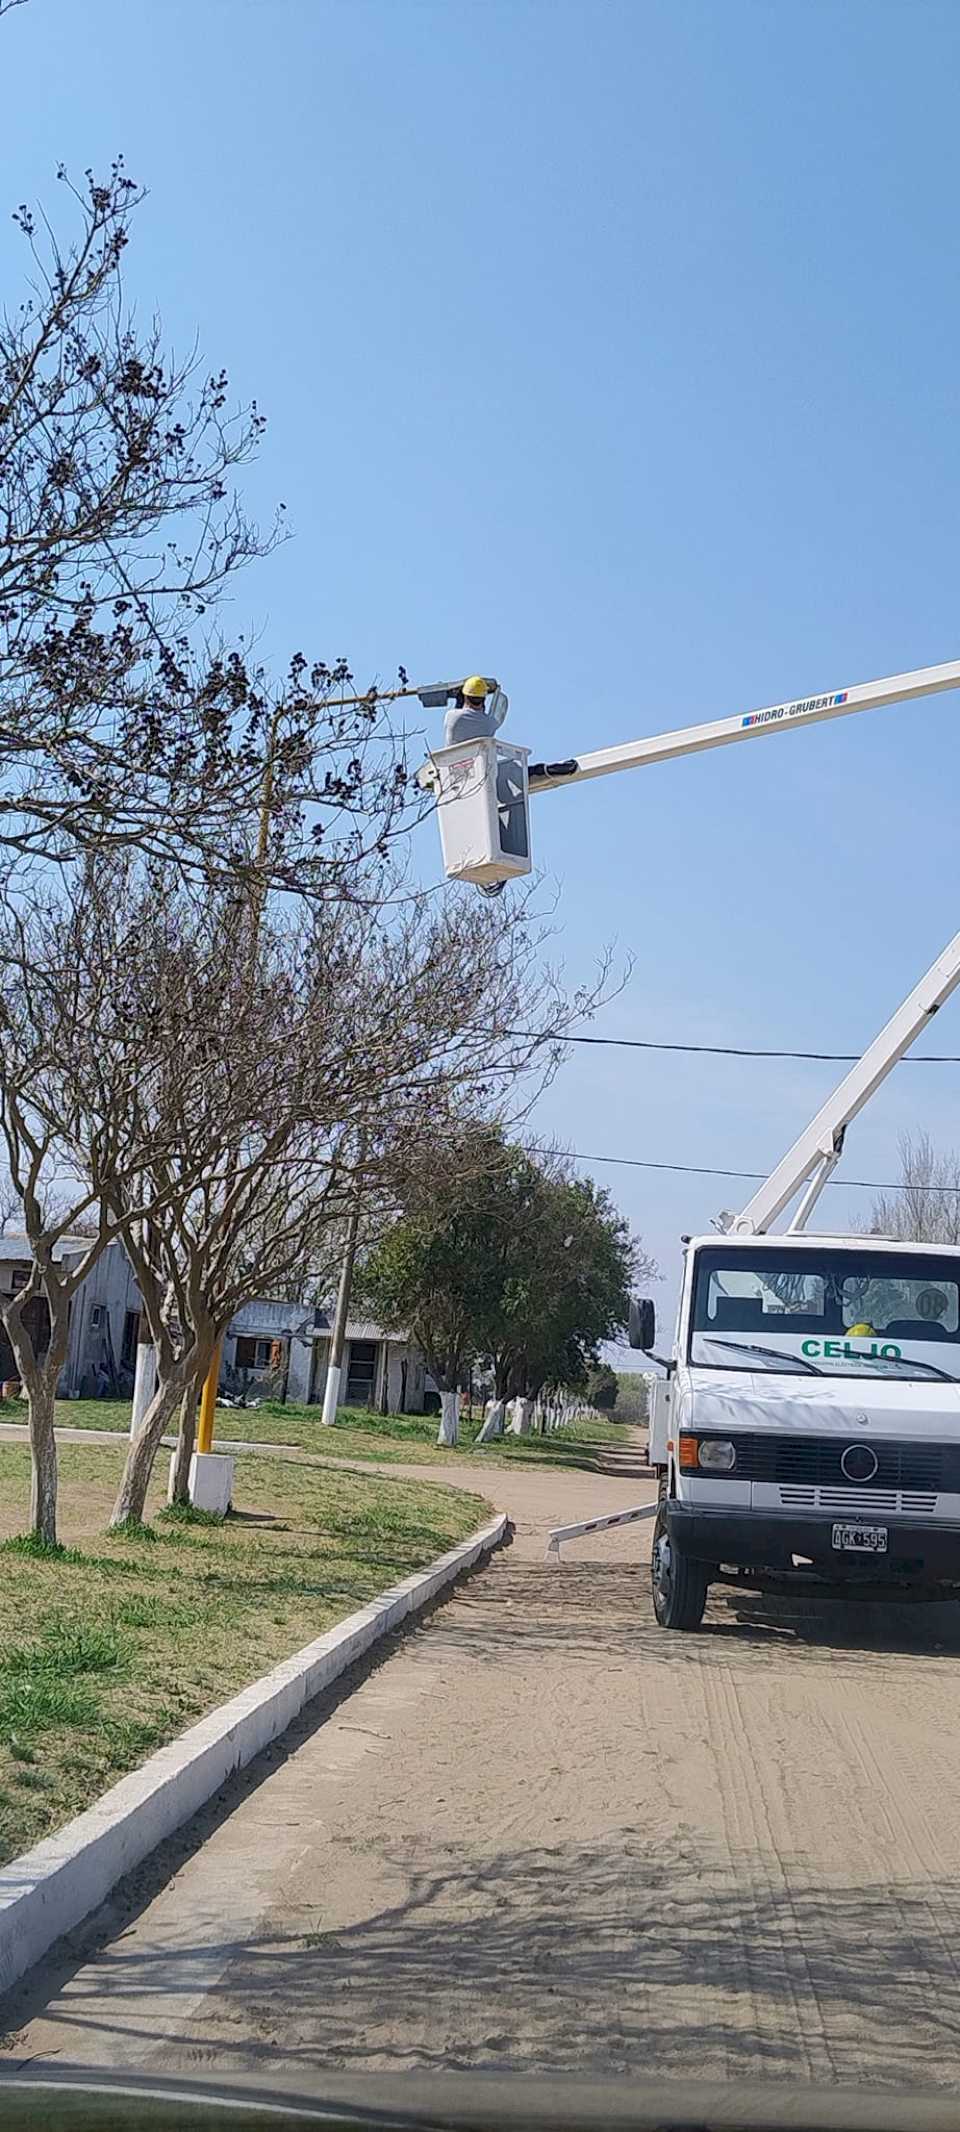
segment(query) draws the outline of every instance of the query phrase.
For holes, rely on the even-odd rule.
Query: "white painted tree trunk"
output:
[[[501,1438],[504,1433],[504,1424],[505,1402],[497,1399],[486,1402],[483,1424],[476,1440],[478,1446]]]
[[[333,1427],[336,1421],[342,1372],[341,1366],[328,1363],[324,1389],[321,1417],[322,1425]]]
[[[136,1437],[153,1395],[156,1378],[156,1365],[155,1352],[152,1341],[148,1339],[137,1341],[130,1427],[130,1438]]]
[[[129,1522],[140,1523],[143,1517],[147,1493],[157,1450],[168,1423],[183,1394],[187,1372],[178,1370],[168,1385],[158,1385],[137,1436],[131,1443],[109,1525],[113,1528]]]
[[[458,1391],[441,1391],[440,1397],[441,1403],[440,1423],[437,1441],[439,1446],[448,1446],[457,1445],[459,1438],[459,1423],[460,1397]]]

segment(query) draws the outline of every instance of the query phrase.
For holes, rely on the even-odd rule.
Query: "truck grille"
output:
[[[880,1494],[933,1496],[942,1491],[960,1493],[960,1446],[886,1439],[864,1430],[851,1429],[850,1433],[818,1437],[762,1432],[736,1432],[736,1479],[778,1484],[782,1487],[828,1490],[842,1494],[844,1504]],[[840,1464],[843,1453],[853,1443],[868,1445],[877,1458],[877,1471],[871,1479],[851,1485]]]
[[[923,1515],[933,1514],[937,1504],[937,1494],[885,1489],[865,1484],[854,1487],[824,1488],[813,1486],[781,1486],[778,1491],[781,1508],[810,1508],[828,1511],[880,1512]]]

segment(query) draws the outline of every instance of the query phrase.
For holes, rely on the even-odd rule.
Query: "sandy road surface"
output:
[[[608,1477],[487,1469],[484,1486],[518,1521],[516,1544],[408,1638],[347,1697],[304,1723],[98,1922],[3,2009],[12,2064],[35,2057],[183,2070],[280,2066],[304,2078],[312,2067],[384,2072],[429,2067],[737,2074],[960,2084],[960,1609],[810,1611],[750,1599],[714,1600],[702,1634],[667,1637],[651,1621],[645,1567],[649,1525],[575,1544],[558,1572],[541,1561],[546,1526],[640,1499],[652,1484],[631,1477],[629,1454]]]

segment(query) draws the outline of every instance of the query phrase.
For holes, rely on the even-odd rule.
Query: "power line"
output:
[[[713,1177],[745,1182],[764,1182],[769,1172],[745,1172],[728,1169],[595,1154],[586,1154],[570,1149],[557,1149],[550,1151],[579,1162],[624,1166],[650,1171]],[[845,1188],[865,1190],[878,1193],[918,1191],[937,1192],[952,1196],[960,1196],[960,1186],[932,1185],[915,1186],[907,1184],[854,1179],[835,1178],[827,1182],[827,1189]]]
[[[742,1058],[856,1064],[863,1053],[843,1054],[815,1051],[715,1045],[548,1032],[541,1037],[538,1032],[522,1031],[507,1031],[512,1036],[527,1039],[593,1046],[638,1049],[644,1051]],[[947,1064],[960,1065],[960,1055],[906,1054],[899,1064]]]

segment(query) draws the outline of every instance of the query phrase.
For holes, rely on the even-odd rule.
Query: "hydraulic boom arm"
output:
[[[960,981],[960,932],[952,940],[826,1102],[733,1224],[734,1233],[763,1234],[801,1187],[810,1182],[790,1227],[794,1231],[801,1229],[840,1156],[846,1127],[871,1097]]]
[[[584,754],[557,764],[533,763],[529,767],[530,791],[536,793],[621,770],[626,770],[788,729],[795,725],[815,723],[960,687],[960,661],[952,661],[840,690],[799,699]]]
[[[794,1233],[802,1229],[841,1155],[846,1127],[859,1112],[960,981],[960,938],[957,934],[733,1223],[734,1233],[759,1234],[766,1231],[803,1186],[807,1186],[789,1226]],[[952,661],[818,696],[797,699],[759,710],[585,754],[565,764],[530,764],[529,774],[531,794],[623,769],[630,769],[787,729],[921,697],[960,686],[960,661]]]
[[[422,769],[420,782],[437,790],[447,874],[494,890],[515,875],[529,873],[532,865],[527,824],[527,790],[531,794],[772,733],[960,688],[960,659],[837,690],[793,700],[555,762],[527,763],[528,750],[495,739],[507,705],[499,685],[483,676],[421,692],[425,703],[456,701],[459,713],[445,746]],[[789,1228],[801,1230],[841,1155],[845,1130],[960,981],[960,938],[957,934],[732,1224],[736,1233],[765,1233],[796,1194],[806,1187]]]

